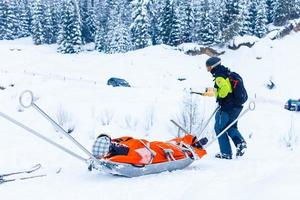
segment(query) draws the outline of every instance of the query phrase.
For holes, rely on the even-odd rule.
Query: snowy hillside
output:
[[[284,103],[290,98],[296,99],[300,98],[298,86],[300,60],[298,54],[300,34],[294,33],[282,39],[272,41],[267,38],[258,41],[252,48],[242,47],[236,51],[227,50],[221,57],[224,65],[240,73],[243,77],[251,99],[256,102],[256,110],[247,114],[239,123],[240,129],[248,144],[248,149],[243,159],[230,161],[214,159],[214,154],[218,152],[217,142],[207,149],[208,155],[183,170],[133,178],[117,177],[95,171],[89,172],[86,165],[0,117],[0,174],[29,167],[37,163],[42,163],[41,173],[48,176],[29,180],[17,181],[0,185],[0,199],[15,200],[23,198],[35,200],[71,199],[75,200],[88,199],[225,199],[237,200],[243,199],[283,199],[294,200],[299,199],[300,160],[299,151],[300,114],[283,110]],[[64,55],[56,53],[56,46],[33,46],[30,38],[11,41],[0,41],[0,86],[7,88],[0,91],[0,111],[8,115],[61,144],[74,150],[84,156],[46,120],[33,108],[23,110],[18,103],[19,96],[23,90],[31,90],[36,95],[36,104],[55,119],[63,113],[69,116],[64,128],[74,127],[73,137],[82,143],[86,148],[90,149],[96,134],[102,132],[108,132],[114,137],[126,135],[153,140],[166,140],[176,136],[177,130],[169,120],[178,118],[181,114],[184,100],[189,97],[190,88],[200,91],[213,84],[211,75],[206,71],[205,62],[208,56],[188,56],[167,46],[155,46],[124,54],[109,55],[86,51],[77,55]],[[203,115],[206,119],[216,106],[214,98],[194,96]],[[106,82],[111,77],[125,78],[133,87],[126,88],[106,86]],[[269,90],[266,86],[270,79],[276,84],[275,89]],[[212,123],[204,134],[211,135],[213,131]],[[179,81],[182,77],[187,80]]]

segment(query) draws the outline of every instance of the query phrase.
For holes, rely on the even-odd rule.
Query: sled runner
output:
[[[194,160],[190,158],[183,158],[183,159],[172,161],[165,162],[161,163],[152,164],[141,166],[134,165],[125,163],[120,163],[107,160],[99,160],[99,163],[97,163],[93,164],[93,168],[97,170],[101,171],[115,175],[118,175],[128,177],[134,177],[146,175],[151,174],[160,173],[166,171],[171,171],[183,169],[190,165]]]

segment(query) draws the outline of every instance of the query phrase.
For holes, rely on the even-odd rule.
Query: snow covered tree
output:
[[[95,42],[95,49],[100,52],[105,52],[106,48],[107,26],[109,17],[108,14],[109,12],[108,7],[108,3],[107,5],[106,1],[99,1],[95,6],[96,11],[98,14],[96,23]]]
[[[77,53],[81,51],[82,40],[81,37],[81,23],[78,5],[77,1],[71,0],[67,0],[63,2],[62,6],[61,27],[59,35],[60,39],[59,40],[59,46],[58,51],[62,53]]]
[[[192,0],[186,0],[184,1],[179,1],[178,8],[179,13],[180,29],[180,33],[182,42],[192,42],[192,35],[195,21],[194,17],[193,2]]]
[[[214,4],[212,4],[207,0],[202,0],[200,6],[201,4],[201,14],[200,18],[201,22],[199,31],[200,31],[199,35],[200,43],[204,45],[213,45],[218,43],[218,38],[219,30],[218,23],[214,15],[215,9],[213,9]]]
[[[131,26],[131,31],[134,49],[138,49],[146,47],[151,45],[150,25],[150,21],[148,12],[147,5],[148,2],[143,0],[136,0],[132,2],[133,10],[132,16],[133,20],[133,22]]]
[[[203,9],[203,5],[200,3],[204,2],[202,0],[194,3],[194,9],[193,7],[194,15],[194,26],[192,32],[192,41],[199,44],[201,43],[201,33],[202,23]]]
[[[53,7],[47,2],[45,2],[44,7],[44,15],[42,23],[43,25],[42,33],[43,35],[43,43],[50,44],[52,44],[56,42],[56,33],[53,17],[54,19],[53,12]]]
[[[228,26],[232,24],[236,20],[239,13],[238,1],[232,0],[223,0],[221,5],[223,6],[222,19],[223,27],[221,28],[225,29]]]
[[[174,3],[174,1],[170,0],[166,0],[164,5],[160,23],[160,29],[162,41],[164,44],[173,45],[177,45],[179,42],[179,38],[177,34],[179,33],[179,29],[180,23],[176,15],[176,10]]]
[[[295,4],[294,8],[295,12],[295,18],[300,18],[300,0],[295,0]]]
[[[92,0],[81,0],[80,9],[80,15],[82,20],[82,24],[81,31],[82,35],[83,43],[88,43],[93,42],[95,41],[96,23],[96,16],[94,4]]]
[[[7,16],[6,18],[7,12],[7,1],[5,0],[0,0],[0,40],[2,40],[6,37],[4,37],[6,34],[6,24]]]
[[[257,14],[255,24],[254,31],[254,35],[260,38],[262,38],[267,32],[267,28],[266,24],[267,24],[266,5],[265,2],[259,0],[257,3]]]
[[[6,21],[5,28],[5,32],[4,39],[11,40],[18,38],[19,30],[19,16],[17,4],[16,0],[11,0],[9,1],[8,1],[6,13],[6,18],[5,23]]]
[[[107,31],[106,33],[107,35],[105,39],[106,45],[105,53],[113,53],[126,52],[131,49],[131,40],[129,27],[127,27],[125,22],[122,20],[124,8],[124,1],[122,0],[112,0],[108,2],[108,8],[109,18],[107,22],[107,27],[106,25]]]
[[[244,20],[242,29],[240,33],[241,33],[241,35],[247,34],[245,35],[254,35],[255,33],[255,29],[258,10],[258,4],[257,0],[252,0],[254,1],[249,2],[248,11],[244,14],[246,15]]]
[[[221,29],[222,35],[224,42],[226,42],[233,38],[234,36],[238,35],[241,29],[242,25],[242,23],[240,13],[241,8],[240,7],[240,0],[224,0],[220,2],[220,7],[222,7],[221,14]]]
[[[51,19],[53,27],[52,28],[54,34],[53,41],[54,43],[58,43],[58,37],[60,29],[61,19],[61,8],[62,8],[61,4],[61,0],[50,0],[49,3],[49,4],[51,8]]]
[[[179,11],[178,6],[175,5],[177,4],[173,4],[172,9],[174,10],[172,11],[173,15],[172,19],[171,30],[169,40],[170,41],[166,44],[173,46],[176,46],[184,42],[182,40],[181,23],[179,17]]]
[[[291,9],[290,11],[290,15],[289,19],[296,19],[300,17],[300,1],[298,0],[290,0],[289,3]]]
[[[295,2],[294,0],[276,0],[274,5],[274,25],[279,26],[285,25],[287,21],[291,18],[291,12]]]
[[[273,22],[274,18],[274,12],[275,0],[266,0],[266,8],[267,22],[268,24]]]
[[[151,37],[151,41],[152,45],[162,44],[160,43],[162,43],[160,35],[159,21],[160,17],[160,11],[161,11],[160,7],[160,3],[155,0],[149,0],[148,5],[147,3],[147,8],[149,16],[150,26],[149,33]]]
[[[105,35],[105,29],[104,25],[100,24],[97,27],[95,35],[95,50],[99,51],[100,52],[105,52],[106,46],[105,37],[106,33]]]
[[[43,17],[44,19],[43,13],[44,11],[42,3],[40,0],[36,0],[33,5],[32,18],[32,28],[31,26],[32,32],[32,38],[35,45],[38,45],[43,44],[44,40],[44,38],[43,31],[44,33],[43,26]]]
[[[20,0],[19,5],[19,27],[20,31],[19,33],[19,37],[25,37],[30,36],[31,32],[30,34],[31,27],[30,29],[31,23],[31,16],[29,4],[30,4],[28,0]]]

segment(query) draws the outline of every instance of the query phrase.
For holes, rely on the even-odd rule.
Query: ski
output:
[[[28,174],[36,171],[41,168],[41,164],[37,164],[35,165],[30,168],[26,170],[24,170],[8,173],[4,174],[0,174],[0,180],[4,178],[2,177],[5,177],[13,175],[21,174],[25,173],[24,174],[28,173]]]
[[[28,176],[15,178],[7,179],[6,179],[2,177],[0,177],[0,184],[8,182],[10,182],[18,180],[23,180],[35,178],[39,177],[43,177],[47,175],[46,174],[42,174],[40,175]]]

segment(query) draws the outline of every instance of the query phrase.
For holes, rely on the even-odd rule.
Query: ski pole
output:
[[[254,101],[250,101],[247,109],[245,110],[232,122],[223,130],[216,136],[218,137],[216,137],[206,145],[205,144],[205,148],[207,148],[209,146],[220,137],[230,128],[242,117],[249,111],[253,111],[255,108],[255,103]]]
[[[215,114],[220,108],[220,106],[218,106],[214,111],[207,121],[203,128],[202,129],[199,133],[199,134],[196,135],[197,138],[201,138],[199,137],[201,136],[203,132],[206,128],[212,118]],[[170,120],[171,122],[186,134],[188,134],[190,133],[176,122],[174,120]]]
[[[186,134],[188,134],[190,133],[176,122],[174,120],[170,120],[171,122],[181,130]]]
[[[53,145],[69,154],[78,159],[86,162],[88,160],[80,156],[66,148],[55,142],[42,135],[36,131],[28,127],[20,122],[5,114],[1,112],[0,111],[0,116],[11,122],[16,125],[26,130],[36,136]]]
[[[211,115],[208,119],[206,123],[199,133],[200,134],[195,135],[198,137],[196,138],[200,138],[200,137],[203,133],[203,132],[206,128],[211,120],[215,114],[220,108],[220,106],[218,106]]]
[[[23,106],[24,108],[28,108],[32,106],[35,109],[44,117],[59,129],[58,130],[71,141],[79,148],[88,155],[91,159],[96,160],[97,160],[91,153],[76,140],[69,134],[57,123],[48,115],[40,108],[34,103],[34,97],[32,91],[28,90],[26,90],[22,92],[19,98],[19,101],[22,107]],[[29,100],[28,102],[24,102],[26,95],[29,95]]]

